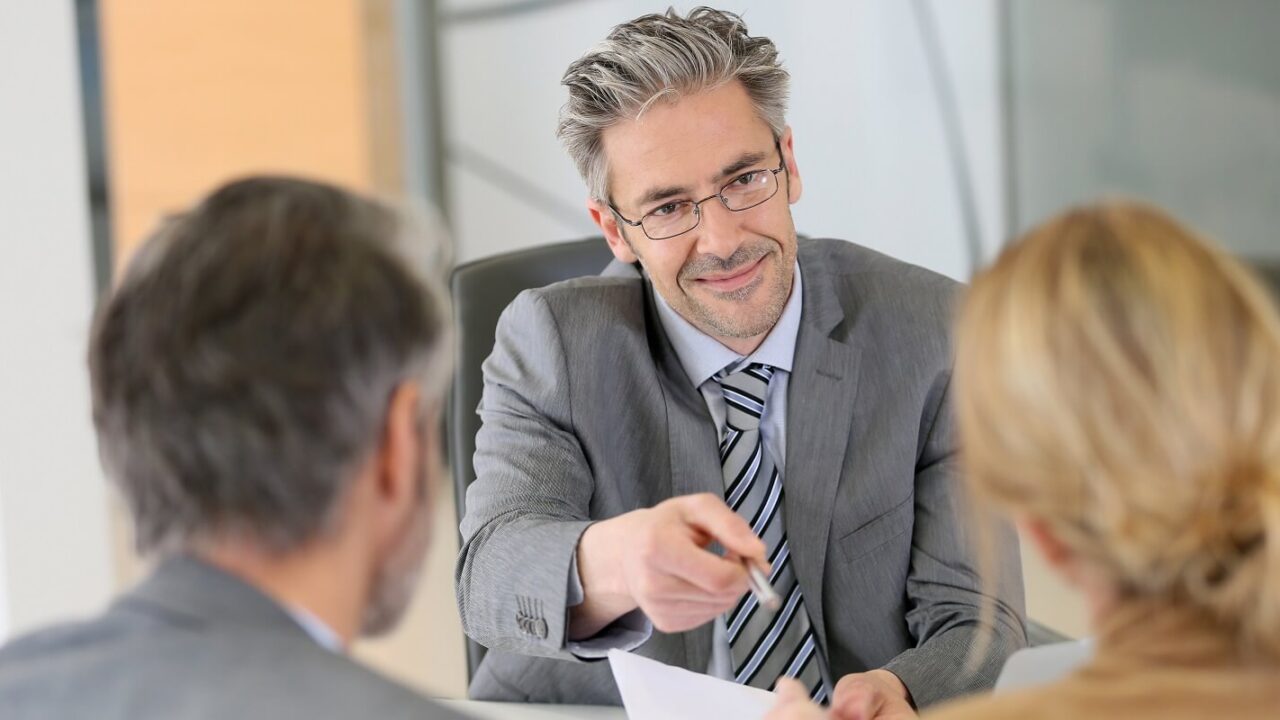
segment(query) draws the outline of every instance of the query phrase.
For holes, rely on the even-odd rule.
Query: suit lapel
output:
[[[708,492],[719,495],[723,494],[723,482],[717,449],[719,441],[714,423],[699,390],[693,386],[673,347],[663,331],[648,284],[645,283],[645,298],[650,336],[649,340],[656,363],[660,388],[662,392],[666,416],[673,496]]]
[[[797,340],[794,364],[788,387],[788,402],[785,492],[785,519],[792,560],[821,648],[827,648],[822,589],[833,505],[850,439],[859,375],[859,349],[831,338],[832,331],[846,318],[824,263],[804,252],[805,244],[801,241],[800,264],[804,280],[803,313]]]

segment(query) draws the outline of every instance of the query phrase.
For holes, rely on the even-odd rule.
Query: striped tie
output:
[[[720,450],[727,502],[765,543],[772,570],[769,580],[784,603],[776,614],[760,607],[754,595],[748,592],[725,617],[728,632],[735,682],[771,690],[780,676],[796,677],[805,684],[814,700],[825,702],[829,695],[822,678],[815,638],[792,565],[784,525],[782,479],[772,460],[766,455],[758,429],[773,368],[762,364],[753,364],[735,373],[717,376],[727,405],[726,427]]]

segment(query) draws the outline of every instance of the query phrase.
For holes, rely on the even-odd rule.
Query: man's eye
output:
[[[680,204],[675,202],[662,205],[656,208],[649,213],[649,215],[657,217],[662,217],[670,215],[676,212]]]
[[[756,183],[759,179],[760,171],[752,171],[737,177],[733,182],[735,184],[741,186],[748,186]]]

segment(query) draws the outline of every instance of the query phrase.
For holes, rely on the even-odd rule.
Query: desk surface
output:
[[[476,720],[626,720],[625,711],[620,707],[569,705],[554,705],[515,703],[483,702],[463,700],[448,700],[441,703]]]

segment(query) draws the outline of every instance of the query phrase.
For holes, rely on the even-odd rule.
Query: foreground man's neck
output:
[[[242,541],[223,541],[197,548],[194,554],[201,559],[257,588],[286,609],[301,609],[321,622],[336,634],[344,648],[349,648],[360,633],[369,582],[359,563],[350,562],[335,546],[314,547],[310,546],[281,555],[271,554]]]

